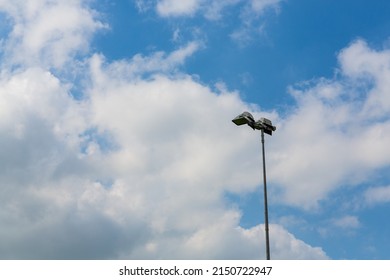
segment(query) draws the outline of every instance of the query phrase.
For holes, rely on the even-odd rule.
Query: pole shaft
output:
[[[263,167],[263,175],[264,195],[264,207],[265,223],[265,227],[266,247],[266,254],[267,260],[270,260],[270,252],[269,235],[269,231],[268,212],[267,191],[266,174],[265,156],[264,139],[264,133],[262,129],[261,131],[262,153]]]

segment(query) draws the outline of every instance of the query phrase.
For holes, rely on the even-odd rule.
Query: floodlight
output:
[[[239,115],[231,121],[239,126],[241,125],[248,124],[251,128],[255,130],[255,129],[260,130],[267,134],[272,135],[272,132],[276,130],[276,127],[272,125],[272,123],[269,119],[263,118],[255,122],[254,117],[248,112],[243,112],[243,113]]]
[[[263,130],[266,134],[272,135],[272,132],[276,130],[276,127],[272,125],[272,122],[268,119],[264,118],[260,118],[255,124],[255,128],[259,130]]]
[[[255,122],[253,116],[248,112],[244,112],[232,120],[235,124],[239,126],[241,125],[248,124],[251,128],[256,129],[261,131],[262,154],[263,162],[263,174],[264,196],[264,206],[265,226],[266,248],[266,254],[267,260],[270,260],[270,254],[269,233],[268,210],[267,188],[266,175],[265,158],[264,137],[264,133],[272,135],[272,132],[276,130],[276,127],[272,125],[272,122],[268,119],[264,118],[260,118],[259,120]]]
[[[254,129],[255,129],[255,121],[252,115],[248,112],[243,112],[243,113],[239,115],[235,118],[232,120],[235,124],[239,126],[242,125],[247,124]]]

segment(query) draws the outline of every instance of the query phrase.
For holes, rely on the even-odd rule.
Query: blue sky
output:
[[[268,117],[278,127],[274,135],[266,138],[267,174],[268,178],[271,251],[272,259],[388,259],[390,227],[386,223],[390,200],[390,118],[390,22],[388,1],[230,0],[206,0],[42,1],[0,1],[0,130],[0,259],[265,259],[260,134],[245,127],[236,127],[230,120],[243,111],[251,111],[255,118]]]

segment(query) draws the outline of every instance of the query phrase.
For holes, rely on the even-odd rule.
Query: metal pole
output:
[[[261,130],[261,135],[262,149],[263,169],[263,175],[264,195],[264,204],[265,222],[265,226],[266,246],[266,254],[267,260],[270,260],[270,253],[269,236],[269,232],[268,213],[268,209],[267,194],[266,175],[265,157],[264,138],[264,133],[262,128]]]

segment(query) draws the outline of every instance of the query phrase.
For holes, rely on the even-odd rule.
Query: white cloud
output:
[[[155,6],[156,4],[156,10],[158,15],[162,17],[182,17],[193,16],[198,13],[202,14],[205,17],[210,20],[216,20],[220,19],[222,15],[222,11],[227,7],[235,5],[243,0],[228,0],[224,1],[216,0],[209,1],[201,0],[191,0],[187,1],[173,0],[157,0]]]
[[[266,11],[279,11],[279,7],[282,0],[253,0],[249,1],[237,0],[212,0],[208,1],[204,0],[191,0],[187,1],[173,0],[138,0],[134,3],[140,12],[145,12],[150,10],[154,7],[157,14],[163,18],[180,18],[192,17],[199,15],[210,21],[222,22],[230,9],[234,12],[230,13],[237,17],[238,21],[240,22],[239,27],[233,30],[230,35],[230,38],[241,46],[245,46],[252,42],[254,38],[265,34],[266,25],[264,20]],[[173,37],[177,39],[178,29],[175,29]]]
[[[253,157],[250,147],[258,147],[257,138],[246,130],[238,130],[230,121],[235,114],[246,109],[257,111],[241,101],[238,94],[219,87],[219,92],[214,92],[191,77],[182,74],[165,76],[160,70],[143,81],[143,73],[156,69],[136,63],[136,59],[109,64],[102,62],[102,56],[95,55],[90,59],[90,70],[85,73],[91,81],[86,100],[76,102],[68,92],[69,88],[53,75],[39,67],[3,74],[0,84],[2,115],[0,129],[2,136],[2,155],[1,185],[0,236],[4,241],[1,246],[1,258],[221,258],[257,258],[262,257],[261,225],[250,230],[238,227],[240,213],[227,205],[223,198],[224,191],[243,192],[252,190],[259,182],[257,157]],[[322,250],[308,246],[276,225],[272,241],[275,247],[275,258],[327,258]],[[191,45],[170,54],[142,58],[152,65],[169,61],[176,65],[192,53]],[[207,246],[213,239],[212,250]],[[225,244],[241,244],[232,247]],[[170,72],[170,67],[162,68]]]
[[[362,112],[367,118],[382,118],[387,115],[390,110],[390,95],[385,93],[390,87],[390,83],[388,78],[390,75],[390,69],[389,65],[390,57],[390,50],[377,51],[369,48],[366,42],[361,40],[357,40],[351,46],[340,53],[340,60],[343,73],[353,79],[365,81],[368,85],[373,87],[368,93]]]
[[[240,193],[252,191],[260,182],[258,171],[259,157],[252,152],[259,149],[258,135],[233,126],[231,119],[238,113],[246,110],[279,121],[277,112],[263,112],[257,107],[243,102],[238,93],[232,92],[221,86],[215,91],[190,76],[176,71],[202,45],[198,42],[192,42],[170,53],[158,52],[149,56],[137,55],[129,60],[105,62],[103,55],[91,55],[86,69],[82,69],[85,89],[82,101],[75,100],[69,92],[72,85],[66,84],[46,69],[51,67],[68,68],[88,47],[90,35],[103,25],[96,20],[95,13],[81,1],[34,1],[24,5],[21,1],[0,1],[0,8],[10,16],[12,27],[2,51],[3,56],[9,58],[8,63],[2,65],[0,80],[0,161],[2,168],[0,172],[0,239],[0,258],[89,258],[263,258],[263,225],[247,229],[239,227],[240,213],[224,200],[224,192]],[[271,225],[271,243],[273,257],[281,259],[298,258],[326,258],[326,254],[319,248],[314,248],[299,240],[278,225]],[[64,11],[72,18],[71,22],[64,21]]]
[[[279,11],[280,2],[283,0],[251,0],[241,9],[240,14],[241,22],[242,22],[241,26],[233,31],[230,35],[231,39],[233,40],[241,46],[245,46],[251,42],[252,40],[260,35],[266,35],[265,30],[266,28],[264,19],[262,20],[266,11]]]
[[[365,201],[370,205],[372,205],[390,202],[390,186],[384,186],[382,187],[373,187],[368,189],[364,194]]]
[[[154,0],[134,0],[135,5],[139,12],[145,12],[153,8],[154,4],[155,6]]]
[[[189,0],[185,1],[175,0],[161,0],[157,2],[156,7],[157,11],[159,15],[164,17],[173,16],[191,16],[197,11],[201,1],[199,0]]]
[[[202,47],[202,42],[193,41],[188,43],[183,47],[176,50],[168,54],[162,51],[156,52],[149,56],[144,56],[140,54],[135,55],[130,61],[124,60],[116,61],[108,66],[106,70],[110,75],[114,76],[118,75],[124,79],[132,79],[139,76],[146,75],[154,75],[158,73],[162,73],[166,74],[171,73],[177,73],[179,68],[184,64],[185,60],[191,56]],[[103,57],[95,54],[92,60],[92,70],[96,78],[96,82],[102,84],[108,82],[107,80],[102,80],[104,78],[98,66],[104,62]]]
[[[387,50],[373,50],[362,41],[356,41],[339,53],[340,75],[331,80],[321,79],[290,90],[297,101],[295,108],[281,117],[275,112],[265,112],[241,100],[239,94],[220,87],[215,91],[190,76],[176,71],[202,45],[198,42],[192,42],[170,53],[158,52],[149,56],[137,55],[131,59],[106,63],[103,55],[93,55],[89,61],[89,69],[85,69],[84,78],[90,81],[82,101],[75,101],[69,93],[70,87],[45,69],[49,67],[68,67],[67,62],[88,49],[89,37],[102,25],[96,19],[94,12],[78,1],[66,2],[31,1],[27,6],[17,1],[0,1],[0,8],[10,16],[12,27],[2,46],[3,57],[9,57],[10,64],[3,64],[0,79],[0,160],[3,167],[0,171],[0,224],[0,238],[5,241],[0,246],[1,258],[262,258],[262,225],[247,229],[239,227],[240,212],[224,202],[223,195],[226,191],[240,193],[252,191],[260,182],[259,170],[258,134],[234,127],[230,119],[244,110],[272,119],[279,129],[267,141],[267,166],[271,195],[280,202],[310,208],[341,186],[363,182],[378,169],[389,167],[390,122],[387,117],[389,110],[389,55]],[[271,244],[273,258],[327,258],[321,248],[314,248],[297,239],[280,226],[271,225]],[[387,202],[388,187],[367,190],[365,197],[369,203]],[[353,228],[359,226],[359,220],[351,215],[334,222],[336,226]],[[74,20],[64,23],[62,11],[68,11]],[[45,13],[59,19],[46,26]],[[254,2],[255,12],[261,11],[259,2]],[[225,244],[241,244],[230,247]]]
[[[318,201],[324,199],[333,191],[343,186],[366,182],[379,169],[387,168],[390,163],[390,150],[386,147],[390,141],[390,120],[386,117],[390,109],[386,102],[389,97],[390,87],[387,81],[390,75],[389,69],[390,57],[387,50],[379,51],[368,48],[364,42],[357,41],[341,51],[339,57],[341,73],[332,80],[321,79],[292,89],[291,91],[297,102],[297,107],[279,123],[277,132],[268,142],[271,151],[268,157],[270,162],[269,173],[270,180],[280,187],[284,201],[290,204],[309,208],[317,205]]]
[[[330,239],[336,236],[340,237],[341,236],[355,236],[362,226],[358,216],[347,214],[345,215],[341,215],[337,217],[329,219],[321,226],[315,229],[322,238]]]
[[[280,0],[251,0],[249,6],[250,4],[251,10],[255,13],[259,14],[263,12],[264,12],[264,10],[270,7],[274,7],[280,3],[282,1]]]
[[[91,112],[93,124],[104,130],[111,131],[123,150],[111,156],[118,157],[116,162],[127,162],[130,158],[134,158],[134,164],[148,172],[148,168],[154,168],[169,180],[177,180],[198,185],[202,182],[212,185],[236,184],[237,179],[227,178],[221,180],[220,176],[225,173],[225,168],[231,168],[232,176],[243,176],[238,172],[232,172],[234,167],[243,172],[247,168],[256,169],[244,160],[241,166],[235,167],[235,164],[222,165],[232,156],[239,157],[231,162],[243,161],[245,154],[240,156],[240,148],[251,143],[255,145],[255,139],[240,132],[234,136],[230,135],[235,128],[230,121],[232,115],[246,107],[236,93],[222,92],[217,94],[193,80],[190,76],[178,76],[170,78],[163,75],[153,76],[147,80],[141,80],[137,77],[132,81],[128,81],[127,70],[123,73],[121,69],[127,69],[115,64],[107,65],[103,64],[100,58],[96,56],[91,60],[91,70],[94,74],[92,80],[96,82],[90,92]],[[243,185],[252,185],[256,180],[256,176],[247,176],[249,182]],[[247,139],[238,140],[234,138],[243,136]],[[210,186],[203,186],[211,191]],[[213,150],[209,148],[218,144]]]
[[[210,20],[220,20],[223,18],[224,14],[224,10],[230,7],[232,7],[236,6],[242,2],[242,0],[227,0],[223,1],[215,0],[213,1],[204,1],[204,3],[203,7],[204,11],[203,12],[205,17]]]
[[[282,227],[277,225],[270,225],[270,239],[271,259],[301,259],[305,260],[316,259],[328,259],[328,258],[324,251],[319,247],[313,247],[296,238]]]
[[[97,18],[96,12],[86,6],[86,1],[81,0],[63,1],[40,0],[22,1],[6,1],[4,0],[0,2],[0,11],[6,13],[12,26],[12,31],[4,42],[7,53],[6,59],[9,63],[20,65],[56,67],[60,68],[67,62],[76,55],[87,51],[89,46],[89,42],[92,35],[96,30],[105,27]]]
[[[203,0],[189,0],[185,1],[177,0],[137,0],[136,5],[139,11],[143,12],[150,9],[154,5],[157,13],[159,16],[167,18],[172,17],[190,17],[199,13],[207,19],[210,20],[220,20],[223,16],[224,10],[230,7],[234,7],[247,16],[253,17],[261,15],[265,10],[271,7],[277,7],[281,0],[253,0],[249,1],[237,0],[213,0],[209,1]],[[242,19],[248,20],[243,15]]]
[[[347,215],[333,220],[332,223],[335,226],[344,229],[355,229],[360,227],[360,223],[358,217],[349,215]]]

